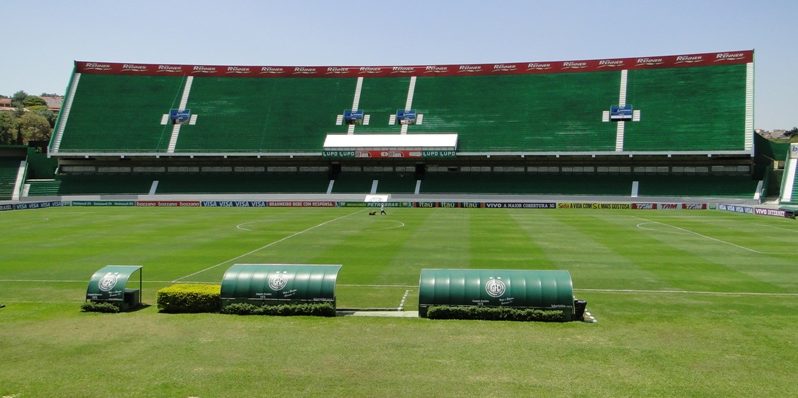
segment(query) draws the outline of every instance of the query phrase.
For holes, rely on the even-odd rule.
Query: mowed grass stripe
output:
[[[486,210],[474,209],[467,209],[472,218],[471,225],[470,246],[471,268],[527,269],[547,269],[551,267],[541,264],[542,252],[533,237],[526,233],[514,215],[527,211],[525,216],[534,218],[533,211],[516,209],[490,209]]]
[[[674,232],[672,228],[664,227],[665,232],[636,228],[640,221],[634,215],[615,213],[597,213],[590,216],[599,220],[604,224],[613,225],[621,232],[611,238],[609,234],[597,234],[596,238],[603,241],[610,239],[624,243],[615,245],[615,250],[625,256],[638,267],[645,269],[653,274],[666,285],[661,288],[667,290],[673,289],[703,291],[707,290],[712,291],[716,290],[729,291],[739,290],[739,286],[746,286],[746,291],[781,291],[777,286],[758,281],[752,277],[727,266],[725,259],[729,250],[735,250],[742,256],[752,256],[757,254],[734,248],[721,243],[707,240],[695,235],[678,231]],[[638,287],[629,286],[632,290]]]
[[[625,237],[624,230],[602,220],[594,218],[595,213],[589,210],[559,210],[555,212],[526,212],[520,211],[512,213],[526,232],[542,249],[544,257],[539,261],[547,268],[570,270],[576,286],[596,288],[623,288],[656,289],[671,288],[667,281],[663,281],[657,274],[638,264],[629,252],[648,252],[648,248],[641,246],[651,242],[629,242]],[[625,250],[618,248],[629,245]]]
[[[224,265],[237,263],[238,260],[245,259],[262,251],[276,245],[303,234],[353,215],[360,212],[353,212],[331,219],[324,221],[320,223],[296,232],[279,239],[272,241],[252,250],[220,262],[210,266],[175,279],[174,282],[185,280],[217,268]],[[236,230],[251,231],[251,229],[242,229],[240,224],[236,224]],[[248,222],[247,224],[252,224],[252,222]]]
[[[666,224],[660,221],[654,221],[662,224],[652,224],[640,229],[646,233],[659,239],[670,241],[670,245],[688,250],[704,264],[714,264],[725,269],[716,270],[716,275],[711,277],[720,290],[731,290],[743,283],[753,291],[785,291],[796,290],[796,277],[786,277],[795,266],[795,259],[746,249],[754,245],[748,242],[755,242],[767,235],[767,231],[751,227],[748,222],[753,218],[743,218],[734,231],[728,223],[712,224],[708,221],[713,219],[711,212],[707,220],[697,216],[692,219],[672,219]],[[785,249],[789,244],[781,244],[777,239],[773,248]],[[747,246],[737,247],[736,241],[745,242]],[[702,290],[693,288],[687,290]]]
[[[550,324],[409,319],[240,317],[215,314],[158,314],[154,306],[125,315],[83,314],[78,311],[87,285],[75,282],[49,283],[47,279],[84,280],[101,265],[86,265],[87,271],[59,267],[58,257],[68,249],[78,258],[86,236],[97,240],[83,256],[132,256],[150,246],[153,261],[145,264],[145,302],[154,304],[154,293],[169,276],[189,273],[344,214],[353,209],[91,209],[18,211],[11,217],[0,216],[4,228],[25,233],[10,233],[0,245],[0,280],[20,280],[19,273],[47,275],[32,282],[0,282],[0,345],[0,396],[85,396],[87,391],[131,397],[172,396],[259,396],[265,391],[304,396],[489,396],[797,396],[798,353],[793,328],[798,310],[797,290],[759,285],[748,273],[768,264],[735,264],[740,273],[721,265],[729,254],[728,248],[691,235],[637,230],[635,216],[656,217],[713,237],[712,221],[717,218],[721,229],[744,229],[735,242],[748,247],[761,240],[751,223],[790,228],[783,220],[737,215],[719,217],[713,212],[664,212],[660,213],[592,210],[389,209],[389,217],[354,216],[305,233],[262,251],[284,262],[294,259],[344,263],[337,290],[341,306],[397,306],[406,289],[416,298],[417,269],[428,264],[455,267],[488,265],[471,263],[477,238],[509,251],[501,262],[518,259],[543,267],[565,264],[574,277],[577,296],[589,299],[588,309],[600,319],[598,324]],[[788,282],[797,276],[787,265],[788,256],[756,255],[784,261],[768,269]],[[126,245],[102,245],[126,228],[144,231]],[[45,246],[51,229],[76,237],[71,246]],[[506,235],[484,228],[498,216],[509,230],[522,237],[506,245]],[[733,289],[712,281],[726,272],[740,284]],[[102,383],[101,389],[85,389],[99,378],[124,379],[126,383]],[[711,287],[689,293],[681,290],[696,281]],[[646,276],[652,277],[650,290],[633,291]],[[234,227],[250,220],[264,220],[248,225],[249,232]],[[384,286],[367,286],[366,280],[385,280]],[[170,227],[150,229],[141,223],[159,223]],[[41,251],[23,242],[42,242]],[[751,286],[770,289],[759,296]],[[706,227],[689,224],[697,217]],[[26,253],[6,253],[25,246]],[[219,282],[222,270],[208,282]]]
[[[785,245],[791,244],[794,239],[792,235],[784,232],[798,233],[798,227],[794,220],[781,218],[768,218],[769,224],[762,223],[760,218],[720,212],[705,212],[700,216],[669,216],[666,212],[636,213],[635,217],[683,228],[692,232],[737,245],[765,254],[774,254],[778,255],[791,254]]]
[[[424,268],[462,268],[467,267],[469,262],[468,251],[470,228],[470,218],[467,213],[459,212],[447,212],[440,209],[401,209],[397,216],[411,220],[408,224],[413,226],[404,231],[404,240],[394,240],[394,246],[392,251],[386,253],[386,262],[376,278],[380,283],[399,283],[418,286],[420,271]]]

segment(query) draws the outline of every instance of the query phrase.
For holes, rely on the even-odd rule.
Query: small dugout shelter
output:
[[[138,307],[142,305],[141,298],[141,294],[143,286],[143,267],[138,265],[108,265],[94,272],[89,282],[86,295],[86,300],[94,302],[108,302],[118,304],[122,311]],[[135,274],[138,274],[138,288],[128,286],[131,279],[135,279]]]
[[[430,306],[476,306],[526,308],[545,310],[559,310],[563,312],[563,319],[568,321],[581,318],[582,314],[576,314],[572,280],[569,272],[564,270],[521,270],[477,269],[422,269],[419,284],[419,317],[426,317]]]
[[[335,308],[336,302],[335,290],[338,273],[342,266],[338,265],[282,264],[235,264],[226,271],[223,277],[221,288],[221,296],[222,308],[234,303],[246,303],[258,305],[269,305],[330,302]]]

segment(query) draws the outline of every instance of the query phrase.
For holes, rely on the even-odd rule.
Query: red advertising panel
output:
[[[360,158],[419,158],[423,157],[423,151],[419,149],[420,150],[360,150],[355,152],[355,157]]]
[[[82,73],[98,74],[165,75],[232,77],[372,77],[423,76],[484,75],[557,73],[620,70],[705,66],[748,63],[753,61],[754,50],[647,57],[586,60],[509,63],[487,64],[391,66],[241,66],[150,64],[75,61],[76,71]]]

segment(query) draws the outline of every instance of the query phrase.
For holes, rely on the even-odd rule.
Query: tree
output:
[[[12,106],[21,106],[26,98],[28,97],[28,95],[25,91],[21,90],[12,95]]]
[[[17,130],[17,144],[26,144],[30,141],[44,141],[49,140],[51,129],[50,124],[46,118],[34,112],[27,112],[19,118]]]
[[[54,127],[57,118],[54,112],[50,110],[45,106],[41,105],[32,106],[27,108],[28,110],[45,117],[49,123],[51,127]]]
[[[47,106],[47,102],[43,99],[41,97],[35,96],[27,96],[22,102],[22,103],[25,107],[40,106],[40,105]]]
[[[17,129],[17,122],[16,118],[12,112],[0,112],[0,145],[5,145],[12,144],[16,143]]]

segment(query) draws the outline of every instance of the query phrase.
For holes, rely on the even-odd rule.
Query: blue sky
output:
[[[441,64],[548,61],[678,54],[755,49],[756,74],[755,127],[769,129],[798,127],[798,30],[798,0],[725,1],[705,0],[679,1],[471,1],[467,0],[339,1],[288,0],[284,1],[206,0],[180,1],[159,0],[117,1],[81,0],[1,0],[0,5],[4,35],[4,56],[0,64],[0,94],[10,95],[20,89],[36,95],[45,92],[64,93],[74,60],[158,63],[249,65],[368,65]]]

